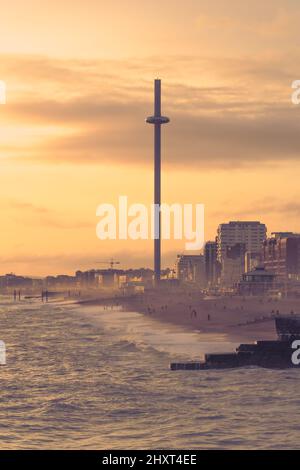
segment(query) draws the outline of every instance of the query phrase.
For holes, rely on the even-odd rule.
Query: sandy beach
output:
[[[219,335],[226,335],[230,340],[242,342],[276,338],[276,334],[274,318],[279,315],[300,314],[300,299],[287,299],[277,300],[254,298],[228,297],[209,298],[201,299],[197,293],[179,292],[181,293],[151,291],[141,295],[122,297],[98,298],[90,299],[86,303],[93,305],[121,305],[125,311],[134,311],[156,319],[163,322],[168,322],[190,330]]]

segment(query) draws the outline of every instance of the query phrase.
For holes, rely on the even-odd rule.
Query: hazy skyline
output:
[[[171,123],[164,131],[163,148],[163,201],[170,203],[204,203],[206,208],[206,239],[214,238],[218,224],[233,219],[261,220],[272,231],[284,230],[300,231],[299,174],[299,142],[300,106],[291,105],[291,81],[300,79],[298,27],[300,14],[297,1],[240,2],[188,0],[184,2],[161,1],[158,18],[156,5],[140,0],[84,1],[46,2],[12,0],[9,4],[0,1],[5,17],[0,45],[0,79],[7,82],[7,104],[0,107],[0,144],[1,178],[0,183],[1,227],[0,272],[14,271],[20,274],[42,275],[91,268],[96,261],[114,256],[122,261],[122,267],[152,265],[152,242],[100,242],[96,236],[96,207],[103,202],[116,203],[120,194],[128,195],[130,202],[151,203],[153,192],[153,140],[151,131],[144,121],[153,109],[153,79],[158,76],[163,80],[163,113],[171,117]],[[183,251],[183,242],[163,242],[163,261],[169,263],[177,251]]]

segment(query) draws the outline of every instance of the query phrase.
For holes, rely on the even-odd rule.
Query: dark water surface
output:
[[[2,300],[0,306],[0,339],[7,343],[7,366],[0,368],[1,379],[0,400],[0,445],[2,449],[106,449],[175,448],[179,449],[300,448],[300,374],[299,370],[275,371],[254,368],[228,371],[185,372],[171,373],[168,368],[169,362],[178,358],[196,358],[199,348],[199,334],[185,333],[175,327],[162,325],[139,314],[108,311],[103,311],[99,308],[84,309],[70,305],[11,304]]]

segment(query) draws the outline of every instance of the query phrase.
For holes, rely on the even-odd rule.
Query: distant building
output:
[[[227,247],[231,247],[239,243],[244,243],[248,252],[260,252],[263,243],[266,238],[267,229],[265,225],[257,221],[232,221],[225,224],[220,224],[218,228],[217,241],[217,259],[221,262],[226,253]]]
[[[261,252],[262,246],[265,239],[267,231],[266,226],[258,221],[231,221],[231,222],[219,225],[217,235],[217,259],[221,265],[221,284],[224,282],[228,283],[231,278],[237,280],[233,270],[238,272],[241,266],[243,267],[242,275],[245,271],[245,257],[238,268],[239,263],[236,258],[236,251],[240,251],[238,247],[230,254],[229,249],[239,245],[245,245],[244,258],[246,252]],[[229,271],[225,272],[227,268]]]
[[[0,287],[1,289],[14,288],[30,288],[33,286],[34,280],[30,278],[16,275],[12,273],[10,273],[3,276],[0,276]]]
[[[97,273],[98,285],[103,287],[112,288],[117,287],[119,283],[119,278],[118,273],[114,270],[108,269],[110,270],[102,270],[102,272]]]
[[[221,266],[217,258],[217,241],[209,241],[205,244],[204,251],[205,273],[207,286],[213,286],[217,283],[220,276]]]
[[[235,287],[241,279],[245,271],[245,259],[246,247],[245,243],[238,243],[233,246],[229,246],[226,248],[226,252],[222,259],[221,282],[221,286],[229,288]]]
[[[44,284],[46,288],[66,288],[75,287],[76,285],[76,278],[75,276],[63,275],[60,275],[56,276],[46,276]]]
[[[95,270],[90,270],[88,271],[78,271],[75,273],[76,283],[78,287],[85,288],[94,288],[99,287],[99,282],[100,284],[99,277],[99,271]]]
[[[289,232],[274,232],[271,237],[266,240],[263,245],[263,264],[268,271],[272,271],[282,280],[291,280],[300,281],[300,234],[296,234]]]
[[[243,274],[242,279],[238,286],[238,291],[240,295],[263,295],[269,293],[273,290],[277,289],[276,276],[273,272],[266,271],[264,267],[256,267],[254,270]]]
[[[77,287],[90,289],[107,288],[113,289],[124,288],[125,285],[133,285],[147,287],[153,286],[153,270],[145,268],[123,270],[110,268],[108,269],[94,269],[87,271],[77,271],[75,275],[76,283]],[[162,278],[165,276],[168,270],[162,272]]]
[[[261,266],[263,262],[263,259],[261,250],[258,252],[253,252],[247,251],[245,255],[245,271],[246,273],[252,271],[257,267]]]
[[[176,276],[180,281],[185,282],[190,282],[198,284],[204,287],[205,283],[205,264],[203,255],[178,255],[176,263]]]
[[[123,292],[123,294],[128,295],[140,293],[143,293],[145,289],[145,287],[143,283],[138,281],[132,281],[122,284],[121,288]]]
[[[282,238],[295,237],[300,236],[300,234],[296,234],[293,232],[272,232],[271,234],[271,238]]]
[[[145,287],[149,287],[149,288],[153,286],[153,282],[154,274],[153,270],[144,268],[137,269],[130,269],[123,271],[119,271],[118,278],[118,284],[121,289],[125,284],[133,282],[134,283],[139,283]],[[161,278],[164,279],[166,275],[166,271],[161,271]]]

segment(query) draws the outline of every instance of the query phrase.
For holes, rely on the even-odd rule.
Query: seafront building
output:
[[[232,222],[221,224],[219,225],[217,233],[217,258],[221,263],[226,255],[226,251],[228,247],[232,247],[239,243],[244,243],[247,252],[259,252],[266,237],[267,231],[266,225],[256,221],[230,221]]]
[[[266,226],[258,221],[231,221],[228,223],[220,224],[217,233],[217,260],[221,266],[221,273],[219,281],[221,287],[229,288],[235,286],[247,269],[246,262],[246,253],[248,253],[248,259],[251,259],[251,253],[257,253],[261,252],[263,243],[266,238],[267,230]]]
[[[242,280],[238,284],[238,294],[245,296],[253,296],[269,294],[276,290],[280,289],[281,285],[278,282],[274,273],[268,271],[263,267],[257,267],[249,272],[247,272],[242,275]]]
[[[206,283],[205,268],[205,260],[203,255],[178,255],[177,258],[175,267],[176,277],[179,281],[184,282],[189,282],[197,284],[200,286],[204,287]]]
[[[214,287],[217,283],[220,276],[221,266],[217,259],[217,240],[211,241],[206,242],[204,249],[205,274],[207,287]]]
[[[245,255],[245,271],[246,273],[255,270],[255,269],[263,264],[263,259],[262,252],[261,250],[257,252],[249,252],[247,251]]]
[[[221,287],[230,288],[236,286],[242,277],[245,272],[245,263],[246,243],[236,243],[235,245],[226,247],[226,253],[222,261],[222,265],[220,281]]]
[[[291,232],[274,232],[271,237],[264,241],[263,246],[263,264],[267,270],[275,273],[280,280],[285,281],[300,281],[300,234],[296,234]]]
[[[0,276],[0,290],[4,290],[12,288],[31,288],[36,286],[38,287],[42,285],[42,280],[38,279],[34,279],[27,277],[23,276],[19,276],[12,273],[11,273]]]

